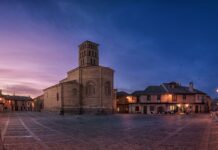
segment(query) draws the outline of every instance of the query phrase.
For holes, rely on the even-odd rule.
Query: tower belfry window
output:
[[[94,66],[98,65],[99,61],[98,54],[98,45],[95,43],[93,43],[89,41],[86,41],[80,45],[79,50],[79,59],[80,59],[79,61],[80,65],[84,66],[82,67],[89,66]]]

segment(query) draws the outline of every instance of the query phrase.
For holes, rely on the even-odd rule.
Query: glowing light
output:
[[[132,102],[132,100],[131,96],[127,96],[126,99],[127,97],[128,103],[130,103]]]
[[[189,104],[184,105],[187,107],[189,107]]]
[[[218,94],[218,89],[216,91]]]
[[[117,108],[117,112],[121,111],[120,110],[118,106]]]
[[[177,104],[178,107],[181,107],[181,104]]]

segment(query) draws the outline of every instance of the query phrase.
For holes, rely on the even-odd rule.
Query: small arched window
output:
[[[111,84],[108,80],[107,83],[106,81],[104,86],[105,94],[106,96],[110,96],[111,94]]]
[[[86,92],[87,96],[91,96],[95,95],[95,84],[92,82],[88,82],[86,86]]]

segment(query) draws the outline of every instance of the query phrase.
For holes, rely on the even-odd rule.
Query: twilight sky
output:
[[[0,0],[0,88],[2,88],[4,93],[13,93],[34,96],[41,94],[43,89],[58,82],[66,76],[66,72],[78,66],[78,45],[85,40],[90,40],[100,44],[100,64],[115,69],[115,89],[131,92],[135,90],[141,90],[150,85],[158,85],[164,82],[176,81],[186,86],[192,80],[195,87],[206,92],[213,97],[217,97],[216,89],[218,87],[218,2],[213,1],[169,0],[119,0],[91,0]]]

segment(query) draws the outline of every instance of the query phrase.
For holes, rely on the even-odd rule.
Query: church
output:
[[[115,96],[113,88],[114,82],[114,70],[108,67],[104,67],[99,65],[99,53],[98,44],[90,41],[85,41],[79,45],[79,55],[78,61],[79,65],[78,67],[67,72],[67,77],[56,84],[43,90],[44,92],[44,109],[48,111],[54,111],[62,113],[72,113],[77,114],[88,113],[92,113],[96,114],[101,113],[113,113],[116,109],[116,105]]]

